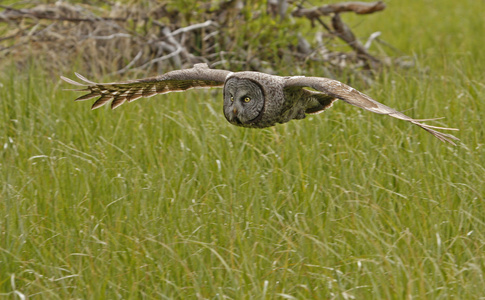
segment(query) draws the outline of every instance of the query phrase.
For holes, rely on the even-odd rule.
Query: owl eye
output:
[[[232,95],[230,98],[231,103],[232,102],[234,102],[234,97]]]
[[[243,101],[247,103],[251,101],[251,98],[249,97],[245,97]]]

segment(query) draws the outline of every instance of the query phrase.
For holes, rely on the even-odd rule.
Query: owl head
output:
[[[229,77],[225,83],[223,94],[224,99],[223,106],[224,114],[226,118],[231,124],[244,127],[253,127],[252,125],[258,122],[264,114],[265,101],[265,97],[263,89],[261,85],[255,81],[247,78]]]

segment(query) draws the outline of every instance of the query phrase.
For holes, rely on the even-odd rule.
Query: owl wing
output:
[[[223,87],[227,75],[231,73],[231,71],[211,69],[205,64],[196,64],[193,68],[173,71],[154,77],[123,82],[105,83],[97,83],[90,81],[81,75],[76,73],[74,74],[85,83],[80,83],[65,77],[61,75],[61,79],[71,84],[85,87],[86,88],[76,90],[90,92],[74,100],[81,101],[99,97],[92,106],[92,110],[100,107],[112,100],[111,106],[112,110],[126,102],[130,102],[143,97],[150,97],[156,94],[162,94],[172,92],[179,92],[194,88],[202,88]]]
[[[435,129],[446,130],[459,130],[454,128],[447,128],[428,125],[420,122],[425,121],[433,120],[435,119],[420,120],[414,119],[396,110],[378,102],[366,95],[349,86],[338,81],[326,78],[314,77],[295,76],[293,77],[288,77],[285,83],[285,88],[303,87],[309,87],[325,94],[342,100],[347,103],[378,114],[384,114],[403,120],[410,122],[424,129],[442,141],[447,142],[451,144],[456,145],[452,140],[460,140],[452,135],[436,131]]]

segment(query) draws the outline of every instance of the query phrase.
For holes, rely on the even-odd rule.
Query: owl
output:
[[[111,109],[116,108],[126,102],[131,102],[142,97],[150,97],[156,94],[179,92],[195,88],[223,88],[223,113],[228,122],[237,126],[252,128],[264,128],[291,121],[303,119],[308,115],[321,113],[339,99],[347,103],[378,114],[384,114],[413,123],[427,131],[440,140],[455,145],[454,140],[459,140],[455,136],[434,130],[458,130],[453,128],[436,127],[421,122],[434,119],[427,119],[419,120],[411,118],[400,112],[376,101],[366,95],[347,85],[335,80],[319,77],[291,76],[285,77],[250,71],[236,72],[209,68],[207,64],[196,64],[193,68],[173,71],[154,77],[123,82],[107,83],[95,83],[76,73],[77,77],[85,83],[80,83],[62,76],[60,78],[71,84],[84,87],[76,90],[89,92],[77,98],[76,101],[86,100],[99,97],[92,105],[92,109],[96,109],[111,101]]]

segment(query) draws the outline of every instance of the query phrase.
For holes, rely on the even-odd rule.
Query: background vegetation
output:
[[[484,1],[388,1],[385,12],[365,17],[346,15],[346,20],[361,38],[379,29],[385,41],[415,59],[415,68],[384,68],[365,92],[380,101],[418,118],[445,117],[444,124],[461,129],[456,135],[463,141],[456,147],[443,144],[424,131],[405,122],[372,114],[339,102],[324,114],[263,130],[240,129],[227,123],[222,115],[220,90],[194,91],[159,96],[122,106],[113,112],[105,108],[90,112],[90,104],[70,101],[78,94],[62,89],[68,87],[43,66],[44,61],[33,61],[19,70],[15,63],[3,68],[0,77],[0,296],[9,299],[70,299],[208,298],[319,299],[419,298],[424,299],[477,299],[484,296],[485,276],[485,189],[483,184],[485,160],[484,139],[485,54],[483,47],[485,32]],[[304,72],[321,76],[322,70],[312,64]],[[282,74],[293,73],[281,65]]]

